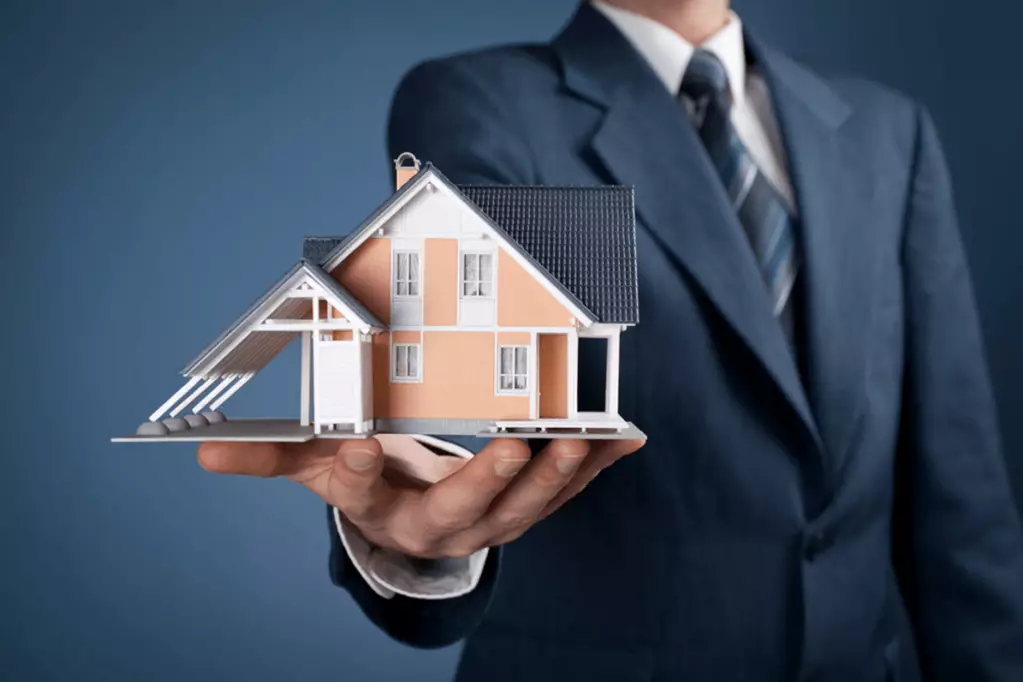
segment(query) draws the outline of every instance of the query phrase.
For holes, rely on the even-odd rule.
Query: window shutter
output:
[[[409,254],[409,277],[408,292],[410,296],[419,296],[419,290],[420,270],[419,253]]]
[[[399,345],[395,347],[396,362],[395,369],[395,375],[398,377],[407,377],[407,353],[408,347],[404,345]]]

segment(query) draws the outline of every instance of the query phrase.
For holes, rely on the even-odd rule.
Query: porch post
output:
[[[311,374],[312,366],[312,331],[303,331],[301,334],[301,395],[300,420],[301,426],[307,426],[310,424],[311,411],[311,396],[312,378]]]
[[[577,329],[574,329],[567,334],[567,362],[568,366],[567,377],[568,384],[567,389],[567,418],[574,419],[578,417],[578,365],[579,361],[578,352],[579,337]]]
[[[605,404],[606,412],[612,415],[618,415],[619,405],[619,393],[618,389],[619,379],[619,365],[620,331],[616,328],[608,338],[607,349],[606,391]]]
[[[357,435],[365,432],[364,425],[363,384],[365,380],[364,374],[363,353],[363,333],[358,329],[353,329],[351,342],[352,346],[351,352],[355,355],[356,373],[355,385],[348,388],[354,393],[358,391],[355,402],[354,431]]]
[[[319,320],[319,303],[321,299],[317,296],[313,296],[312,301],[312,322],[313,329],[312,333],[313,367],[313,372],[319,369],[317,360],[321,343],[319,336],[320,329]],[[322,432],[322,425],[320,421],[321,410],[319,408],[320,399],[319,382],[314,380],[313,385],[313,408],[316,417],[314,425],[314,433],[319,436]]]
[[[529,401],[529,420],[535,420],[539,419],[539,384],[540,384],[538,339],[538,335],[536,331],[530,332],[530,343],[528,351],[527,368],[527,380],[530,384]]]

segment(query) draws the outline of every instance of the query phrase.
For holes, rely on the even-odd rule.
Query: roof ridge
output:
[[[533,184],[494,184],[471,183],[467,184],[455,184],[458,189],[469,188],[527,189],[553,190],[562,189],[601,191],[634,191],[634,185],[555,185]]]

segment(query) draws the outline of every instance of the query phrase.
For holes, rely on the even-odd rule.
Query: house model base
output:
[[[318,438],[340,439],[369,437],[378,433],[398,433],[427,434],[439,436],[473,436],[481,438],[513,437],[525,439],[534,438],[551,439],[562,438],[585,439],[644,439],[645,435],[631,423],[622,421],[616,424],[572,424],[560,420],[550,424],[538,421],[511,422],[507,423],[466,420],[462,422],[451,420],[411,420],[403,424],[388,424],[384,429],[356,433],[352,430],[327,431],[317,435],[312,426],[302,426],[298,420],[257,419],[251,420],[227,421],[189,430],[161,435],[127,435],[111,439],[119,443],[142,442],[259,442],[303,443]]]
[[[116,442],[181,442],[226,441],[303,442],[316,438],[363,438],[380,432],[483,437],[620,439],[645,437],[618,414],[620,334],[639,322],[634,197],[630,187],[456,186],[430,164],[423,166],[409,153],[396,159],[397,192],[345,238],[307,238],[302,259],[183,370],[187,381],[130,435],[112,439]],[[227,419],[220,408],[293,341],[301,344],[299,417],[296,421]],[[600,395],[580,397],[580,373],[588,377],[601,372]],[[580,344],[599,344],[599,360],[580,365]]]

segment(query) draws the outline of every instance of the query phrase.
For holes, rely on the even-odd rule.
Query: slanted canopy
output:
[[[181,372],[188,377],[218,374],[259,371],[301,331],[312,330],[313,313],[312,302],[316,298],[324,300],[342,313],[344,320],[330,320],[329,328],[337,329],[385,330],[387,327],[319,266],[303,260],[295,266]],[[320,321],[319,327],[325,329],[329,326],[326,321]]]
[[[302,332],[342,330],[369,332],[386,330],[387,326],[317,264],[302,260],[291,269],[181,372],[190,380],[150,417],[152,421],[158,419],[169,410],[174,417],[194,401],[199,400],[193,411],[198,411],[215,399],[210,408],[216,409],[267,364]],[[329,308],[340,312],[340,317],[321,315],[320,308],[313,303],[324,300]]]

